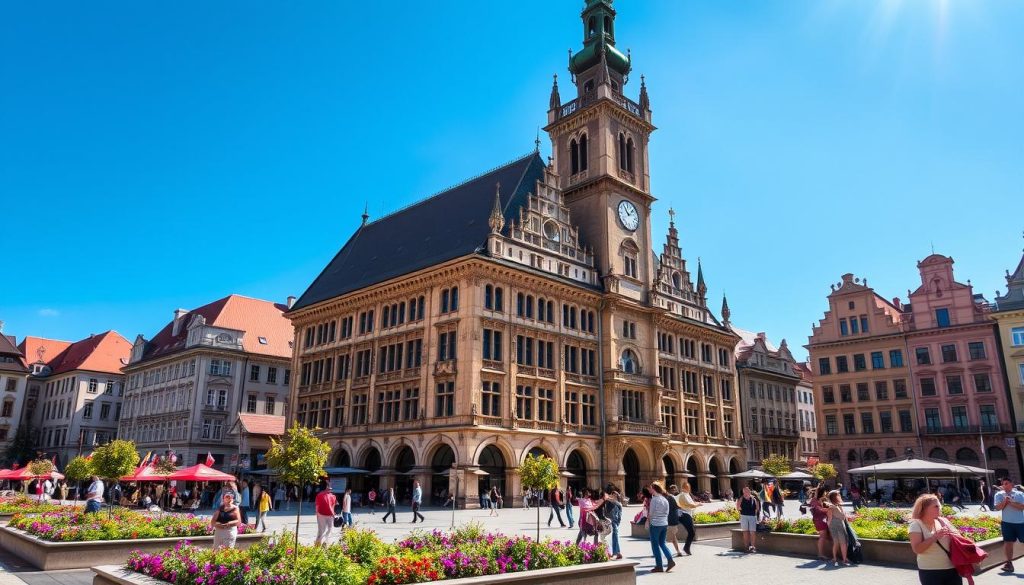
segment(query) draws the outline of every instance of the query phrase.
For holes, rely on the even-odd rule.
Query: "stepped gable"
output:
[[[293,310],[304,308],[390,279],[477,252],[485,246],[490,230],[489,221],[494,202],[496,184],[501,183],[500,201],[507,226],[527,202],[528,195],[544,175],[545,164],[537,152],[526,156],[360,227],[294,305]]]

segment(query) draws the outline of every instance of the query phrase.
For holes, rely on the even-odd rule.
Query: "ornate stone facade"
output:
[[[727,474],[745,469],[732,351],[738,338],[708,310],[702,269],[695,287],[680,252],[674,218],[662,255],[652,253],[647,142],[653,126],[645,87],[636,103],[621,94],[629,74],[629,60],[614,49],[614,13],[608,0],[594,0],[584,9],[585,43],[571,68],[579,95],[563,104],[554,85],[548,115],[553,157],[546,163],[535,153],[375,222],[364,223],[288,314],[295,327],[293,411],[299,424],[321,427],[333,447],[332,465],[365,469],[371,473],[351,478],[356,491],[383,484],[397,486],[401,496],[417,478],[430,494],[457,492],[459,505],[477,506],[480,491],[497,485],[508,502],[521,502],[522,488],[515,470],[529,453],[542,453],[558,460],[566,484],[577,486],[616,482],[631,496],[655,478],[679,483],[688,471],[697,489],[718,494],[727,488]],[[382,248],[397,250],[398,256],[370,262]]]

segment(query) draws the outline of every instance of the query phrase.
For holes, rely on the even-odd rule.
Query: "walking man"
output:
[[[417,520],[421,521],[425,521],[425,517],[419,512],[422,501],[422,489],[418,480],[414,480],[412,496],[412,509],[414,516],[414,520],[411,522],[415,523]]]
[[[86,495],[86,500],[85,513],[96,513],[100,512],[103,499],[103,495],[105,487],[103,482],[94,474],[91,478],[91,482]]]
[[[333,526],[335,509],[337,502],[337,498],[331,491],[329,482],[322,482],[320,491],[315,498],[315,508],[318,530],[315,545],[320,546],[326,544],[330,536]]]
[[[562,497],[561,490],[556,487],[550,490],[549,498],[550,502],[551,511],[549,514],[548,526],[551,526],[552,519],[556,516],[562,528],[565,528],[566,524],[563,520],[561,512],[562,506]]]
[[[383,519],[385,524],[389,515],[392,519],[392,523],[397,523],[396,504],[396,500],[394,492],[394,488],[388,488],[384,497],[384,504],[386,505],[387,511]]]
[[[994,497],[993,508],[1002,513],[1001,530],[1004,543],[1004,553],[1007,561],[1002,567],[1002,571],[1009,573],[1014,573],[1013,560],[1014,542],[1024,542],[1024,493],[1014,490],[1014,485],[1010,479],[1005,477],[1000,480],[1002,490],[996,493]]]
[[[350,487],[346,487],[342,501],[342,512],[344,523],[343,525],[347,525],[348,527],[352,527],[353,523],[351,511],[352,500],[351,491],[352,491]]]

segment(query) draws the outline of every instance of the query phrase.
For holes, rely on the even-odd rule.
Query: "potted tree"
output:
[[[277,471],[282,481],[299,486],[298,493],[299,498],[295,529],[295,545],[292,549],[298,554],[298,537],[302,506],[303,485],[316,482],[326,475],[324,468],[330,451],[330,445],[315,436],[312,431],[304,427],[295,425],[289,428],[282,440],[272,439],[272,446],[265,456],[269,466]]]
[[[518,469],[521,482],[524,488],[545,490],[557,487],[559,479],[559,472],[557,463],[550,457],[528,455]],[[540,504],[536,506],[537,511],[536,528],[537,540],[540,541]]]
[[[65,467],[64,473],[66,480],[75,484],[75,501],[77,505],[80,494],[80,483],[90,478],[93,473],[92,465],[90,460],[80,455],[72,459]]]
[[[117,486],[120,478],[133,472],[139,463],[140,457],[133,441],[118,439],[97,448],[92,455],[91,466],[94,474],[107,481]],[[112,516],[112,509],[115,502],[110,502],[108,509],[108,516]],[[111,488],[111,492],[119,491]]]

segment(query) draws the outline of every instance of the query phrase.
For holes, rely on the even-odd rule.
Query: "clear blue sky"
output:
[[[0,6],[0,207],[7,258],[0,283],[0,315],[8,334],[76,339],[112,328],[129,337],[154,334],[178,307],[191,308],[233,292],[272,300],[300,294],[358,225],[365,200],[374,218],[528,152],[545,117],[552,72],[567,82],[565,50],[581,46],[580,1],[466,2],[7,2]],[[636,96],[639,74],[646,74],[656,123],[651,164],[658,251],[670,204],[676,208],[684,253],[694,265],[702,257],[714,307],[727,291],[736,324],[800,347],[825,308],[830,283],[853,271],[889,298],[917,285],[915,262],[934,250],[954,256],[957,276],[990,297],[1022,254],[1024,221],[1024,3],[1012,0],[893,0],[679,1],[618,0],[617,44],[632,51],[635,69],[626,93]]]

